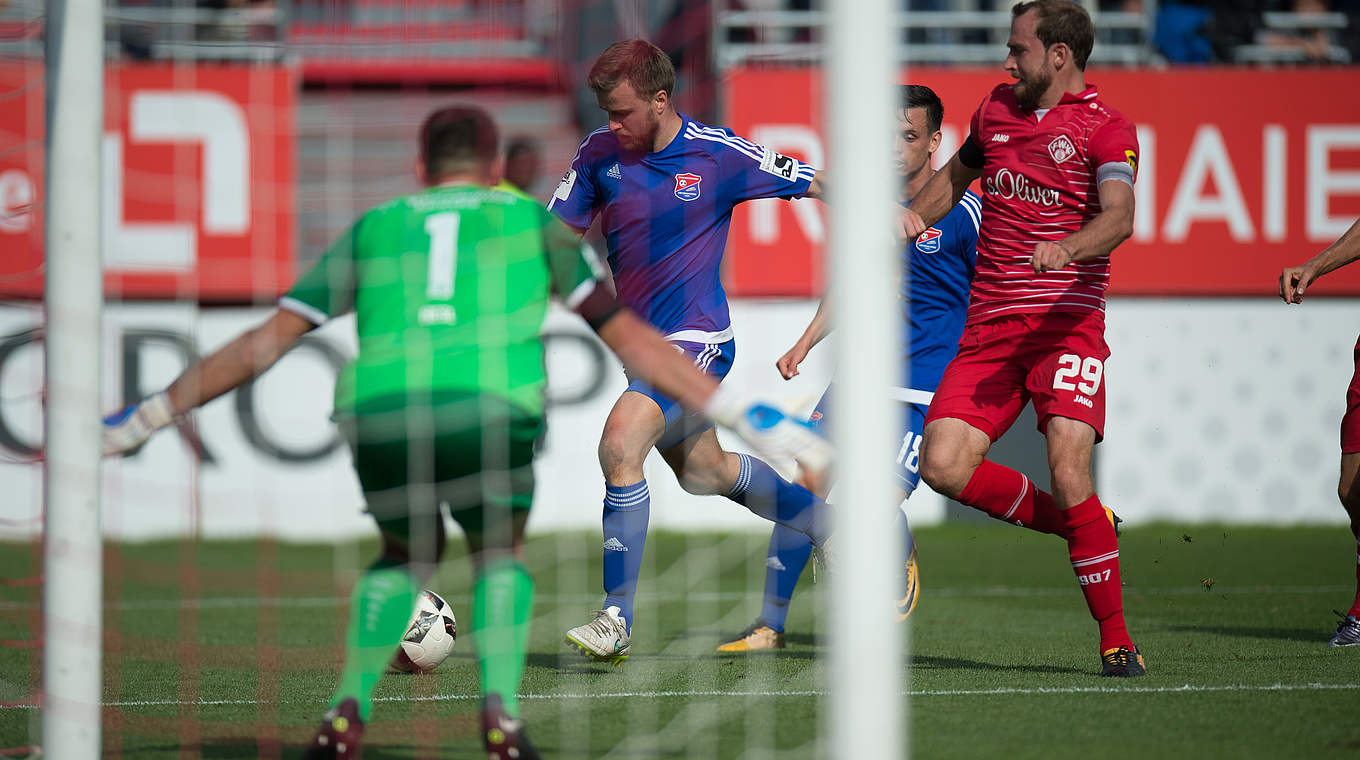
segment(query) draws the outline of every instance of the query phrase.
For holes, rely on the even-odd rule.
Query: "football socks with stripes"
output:
[[[1061,511],[1057,509],[1050,494],[1038,488],[1023,473],[988,460],[983,460],[960,495],[959,501],[980,510],[997,519],[1019,525],[1042,533],[1065,536],[1066,528]]]
[[[603,577],[606,596],[604,607],[617,606],[630,632],[634,616],[634,599],[640,573],[649,519],[650,497],[647,484],[644,480],[635,484],[624,486],[606,485],[603,515]]]
[[[1065,511],[1070,560],[1091,614],[1100,627],[1100,652],[1123,646],[1133,646],[1126,628],[1122,608],[1122,595],[1118,543],[1114,530],[1097,496],[1093,496]]]
[[[779,476],[768,464],[747,454],[739,454],[740,469],[737,481],[729,493],[729,498],[746,507],[754,514],[798,531],[819,543],[825,540],[831,530],[829,509],[825,503],[801,485],[793,484]]]

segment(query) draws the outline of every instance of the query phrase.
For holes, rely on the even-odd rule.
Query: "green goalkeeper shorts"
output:
[[[534,488],[532,462],[534,445],[544,428],[542,416],[532,415],[497,396],[462,392],[439,392],[422,402],[403,397],[388,397],[364,401],[341,423],[370,513],[385,531],[410,538],[413,524],[426,523],[439,513],[440,503],[447,504],[451,514],[467,533],[483,533],[499,521],[508,521],[514,512],[530,509]]]

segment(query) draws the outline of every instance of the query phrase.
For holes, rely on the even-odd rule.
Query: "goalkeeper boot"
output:
[[[915,609],[919,594],[919,575],[916,550],[914,546],[905,564],[904,585],[904,595],[896,602],[897,622],[905,622]]]
[[[732,653],[781,649],[785,648],[785,642],[784,635],[770,627],[764,619],[758,617],[755,622],[733,640],[722,644],[717,647],[717,652]]]
[[[488,760],[540,760],[540,756],[529,741],[525,731],[524,721],[512,718],[504,711],[502,699],[498,694],[491,694],[484,697],[481,715],[482,738]]]
[[[1341,620],[1328,644],[1331,647],[1360,646],[1360,618],[1354,615],[1344,615]]]
[[[609,662],[618,667],[628,656],[630,648],[630,637],[624,619],[619,616],[620,608],[611,606],[603,610],[594,611],[595,618],[588,623],[571,629],[566,633],[565,641],[582,655],[599,662]]]
[[[1143,657],[1136,648],[1130,645],[1117,647],[1106,650],[1101,654],[1102,664],[1101,676],[1125,678],[1142,676],[1146,674]]]
[[[363,732],[363,724],[359,716],[358,702],[353,698],[346,698],[335,707],[325,713],[316,734],[304,754],[305,760],[318,760],[334,758],[338,760],[357,759],[361,757],[360,739]]]

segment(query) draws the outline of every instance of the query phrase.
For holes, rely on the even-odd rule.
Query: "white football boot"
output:
[[[594,611],[595,618],[588,623],[571,629],[565,635],[565,642],[584,656],[600,662],[609,662],[617,667],[628,657],[630,646],[630,637],[624,620],[620,615],[620,607],[611,606],[603,610]]]

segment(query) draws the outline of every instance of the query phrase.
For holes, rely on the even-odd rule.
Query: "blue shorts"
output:
[[[630,376],[627,390],[640,393],[652,399],[662,411],[666,425],[665,431],[656,445],[657,449],[664,450],[679,444],[688,438],[703,432],[713,427],[712,422],[702,415],[687,413],[677,401],[663,394],[644,381]],[[730,372],[735,355],[735,339],[718,344],[711,344],[672,340],[671,345],[689,356],[697,368],[720,381]]]
[[[899,485],[910,494],[920,482],[919,453],[925,418],[929,402],[925,397],[929,392],[910,390],[902,394],[912,396],[912,400],[898,399],[894,401],[899,408],[901,437],[894,459],[894,473]],[[831,399],[834,386],[829,386],[808,421],[821,436],[829,438],[831,433],[828,420],[831,415]]]

